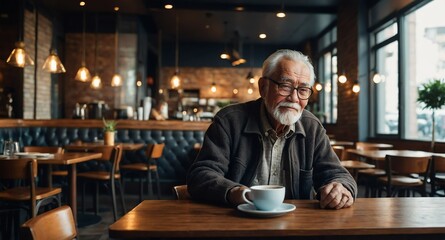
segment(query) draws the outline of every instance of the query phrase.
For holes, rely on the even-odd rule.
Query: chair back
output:
[[[445,173],[445,156],[433,156],[433,173]]]
[[[187,185],[178,185],[173,187],[173,190],[177,200],[184,200],[191,199],[190,195],[189,194],[187,189]]]
[[[390,175],[394,173],[401,175],[418,174],[424,174],[428,173],[431,160],[431,157],[428,156],[424,157],[413,157],[386,155],[386,168],[388,174]]]
[[[61,147],[53,146],[24,146],[24,151],[26,152],[30,152],[47,153],[63,153],[64,151],[65,150]]]
[[[21,235],[20,239],[29,240],[69,240],[73,239],[77,237],[77,230],[72,211],[70,207],[66,205],[64,205],[41,214],[35,217],[30,219],[24,223],[21,227],[20,235]]]
[[[345,148],[342,146],[332,146],[333,149],[335,153],[341,161],[342,159],[343,161],[344,152]]]
[[[105,145],[93,149],[90,151],[98,153],[102,153],[102,157],[99,159],[96,160],[109,161],[110,161],[113,153],[114,147],[113,145],[107,146],[109,145]]]
[[[111,172],[118,173],[120,172],[120,163],[122,159],[123,148],[121,144],[114,146],[112,157],[113,157],[112,162],[113,160],[113,171]]]
[[[146,150],[146,156],[152,159],[156,159],[162,157],[164,146],[165,148],[165,143],[160,143],[162,144],[148,144]]]
[[[20,194],[20,191],[15,191],[14,190],[15,194],[11,193],[5,193],[7,190],[7,188],[4,195],[0,191],[0,199],[7,200],[29,200],[25,199],[20,195],[25,195],[29,194],[30,210],[31,216],[35,216],[36,202],[36,189],[37,167],[37,163],[36,159],[23,158],[21,159],[0,159],[0,179],[11,180],[26,180],[29,184],[29,192],[27,193]]]

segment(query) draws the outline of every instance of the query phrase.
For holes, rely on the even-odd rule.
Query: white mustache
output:
[[[301,107],[300,105],[296,103],[284,102],[280,102],[277,107],[277,108],[282,107],[289,107],[294,109],[298,111],[301,111]]]

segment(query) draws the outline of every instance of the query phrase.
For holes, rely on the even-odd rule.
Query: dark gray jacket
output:
[[[262,104],[262,99],[250,102],[232,105],[222,109],[216,115],[213,122],[209,127],[205,135],[202,148],[196,159],[190,168],[187,177],[188,190],[193,199],[222,203],[227,203],[226,194],[232,188],[240,185],[251,186],[260,162],[261,154],[263,150],[260,117],[260,108]],[[295,134],[287,140],[283,152],[284,168],[287,188],[291,188],[288,197],[295,199],[311,199],[312,188],[316,190],[330,182],[335,181],[343,184],[351,193],[355,197],[357,193],[357,185],[353,178],[346,169],[341,166],[338,158],[332,149],[324,128],[321,123],[313,114],[305,110],[301,118],[295,125]]]

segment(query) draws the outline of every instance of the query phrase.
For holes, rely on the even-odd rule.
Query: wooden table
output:
[[[423,151],[407,150],[364,150],[350,149],[345,150],[350,154],[352,154],[365,158],[376,161],[384,161],[386,155],[406,156],[419,157],[438,155],[439,156],[445,156],[445,154],[428,152]]]
[[[101,158],[103,153],[81,153],[67,152],[60,154],[54,154],[54,158],[37,158],[38,164],[52,164],[65,165],[69,165],[68,169],[69,199],[68,205],[69,204],[73,211],[75,221],[77,221],[77,163],[79,163]],[[52,167],[49,167],[48,170],[51,171]],[[47,173],[51,175],[51,172]],[[51,179],[51,177],[48,178]]]
[[[376,150],[377,149],[381,150],[388,149],[392,149],[393,147],[393,145],[391,144],[382,143],[364,142],[356,142],[356,148],[359,149],[359,148],[372,149]]]
[[[74,143],[65,146],[64,148],[67,150],[81,151],[86,150],[84,151],[90,150],[94,150],[95,148],[104,146],[105,145],[101,142],[96,142],[98,143],[92,142],[86,142],[78,144]],[[117,143],[115,144],[120,144],[122,145],[122,149],[126,151],[133,151],[141,149],[146,145],[142,143]]]
[[[285,215],[273,218],[257,218],[249,216],[235,209],[185,200],[145,200],[116,222],[109,226],[109,237],[126,239],[145,238],[204,238],[223,237],[227,238],[242,237],[270,237],[274,239],[288,237],[319,239],[324,235],[323,239],[370,239],[374,237],[380,239],[417,238],[428,235],[428,239],[445,239],[445,198],[428,198],[358,198],[351,208],[338,210],[320,209],[318,200],[287,200],[286,202],[296,205],[296,210]]]
[[[344,147],[353,146],[354,144],[354,142],[348,141],[342,141],[330,140],[330,145],[333,146],[346,146]]]

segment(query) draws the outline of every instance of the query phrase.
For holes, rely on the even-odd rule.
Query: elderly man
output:
[[[308,57],[297,51],[289,50],[279,50],[267,58],[263,64],[263,75],[259,80],[260,100],[232,105],[222,109],[216,115],[205,136],[201,151],[190,168],[187,177],[188,190],[193,199],[236,205],[244,203],[242,195],[244,189],[256,185],[282,185],[286,187],[286,198],[297,199],[310,199],[314,197],[320,200],[320,207],[338,209],[349,207],[353,204],[357,190],[356,183],[348,171],[341,166],[338,158],[332,149],[325,130],[319,120],[305,108],[312,93],[312,86],[315,80],[314,69]]]

